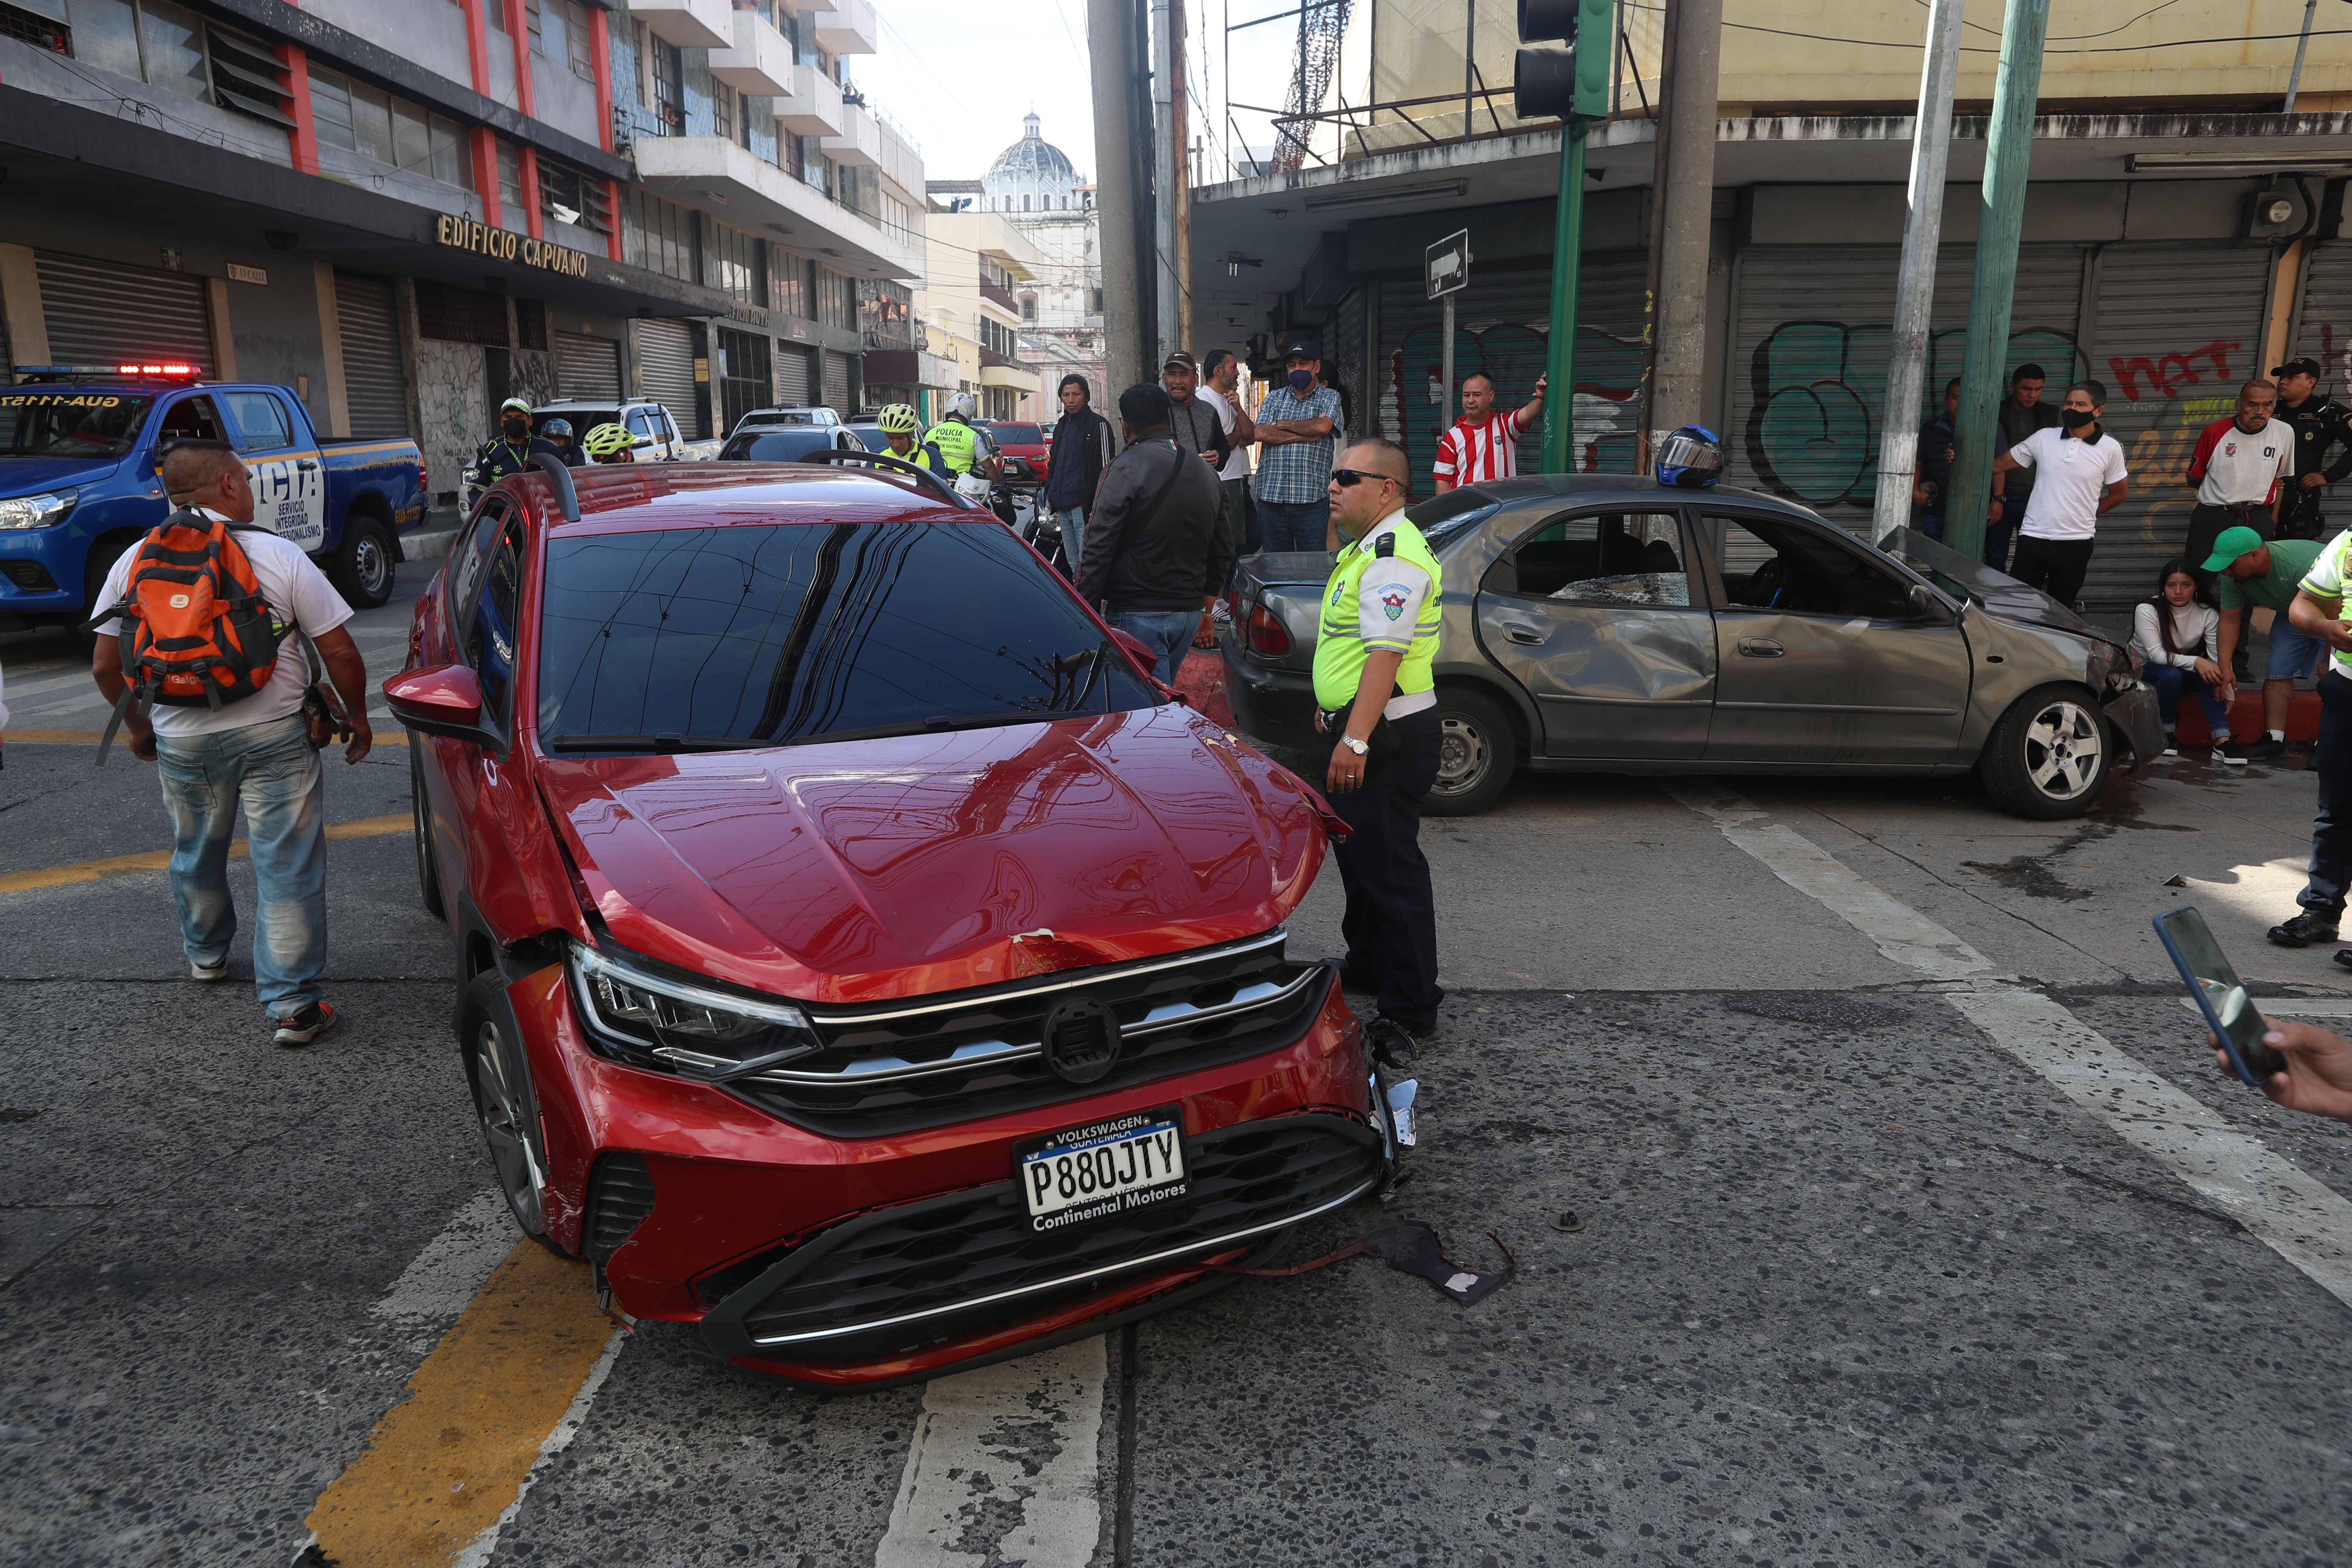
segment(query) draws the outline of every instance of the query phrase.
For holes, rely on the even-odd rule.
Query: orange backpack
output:
[[[120,617],[122,669],[128,685],[100,742],[99,762],[102,764],[116,730],[135,703],[219,709],[264,689],[272,678],[283,634],[268,605],[249,560],[233,535],[243,526],[213,520],[184,508],[169,516],[138,545],[121,603],[103,610],[89,626]]]

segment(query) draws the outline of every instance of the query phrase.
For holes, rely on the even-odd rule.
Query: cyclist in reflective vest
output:
[[[983,500],[1002,468],[994,454],[994,443],[970,422],[977,408],[977,400],[971,393],[958,393],[950,402],[946,416],[923,437],[926,444],[938,447],[958,490]]]
[[[1353,831],[1334,848],[1346,891],[1344,983],[1352,990],[1377,992],[1380,1004],[1365,1039],[1378,1060],[1401,1067],[1435,1033],[1443,992],[1438,984],[1433,898],[1428,867],[1417,841],[1422,801],[1438,777],[1442,731],[1433,672],[1440,626],[1440,568],[1419,531],[1403,514],[1410,497],[1408,455],[1394,442],[1375,438],[1357,442],[1341,455],[1328,481],[1333,525],[1347,539],[1324,592],[1313,668],[1318,729],[1336,738],[1326,774],[1330,805]]]

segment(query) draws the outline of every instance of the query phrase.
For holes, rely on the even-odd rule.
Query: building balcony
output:
[[[935,388],[953,388],[961,378],[956,362],[918,350],[879,350],[869,348],[864,357],[864,379],[868,384],[915,385]]]
[[[761,234],[850,276],[909,279],[920,276],[918,259],[903,254],[903,242],[871,220],[828,199],[824,193],[729,140],[713,137],[640,137],[633,146],[641,184],[673,201],[703,211],[736,228]]]
[[[871,0],[826,0],[825,7],[806,13],[804,20],[813,25],[818,47],[835,54],[872,54],[877,52],[877,24]]]
[[[1042,381],[1038,369],[1034,366],[1008,360],[983,349],[980,382],[982,386],[1010,388],[1017,391],[1034,393],[1041,390]]]
[[[883,136],[881,127],[874,116],[864,108],[845,104],[842,110],[844,123],[841,135],[825,137],[822,144],[824,154],[835,163],[879,168],[883,161]]]
[[[845,129],[845,110],[838,84],[814,65],[802,61],[792,66],[789,94],[774,97],[775,117],[780,129],[788,133],[805,136],[840,136]]]
[[[1010,313],[1017,316],[1019,312],[1018,302],[1007,288],[987,281],[982,281],[979,285],[979,292],[982,300],[994,304]]]
[[[630,16],[643,22],[656,37],[682,48],[728,49],[734,42],[733,16],[730,0],[645,0],[630,6]]]
[[[881,165],[884,176],[896,183],[919,207],[925,197],[925,174],[921,153],[910,138],[885,115],[877,115],[880,125],[882,152]]]
[[[792,91],[794,59],[791,45],[775,27],[756,11],[737,10],[732,13],[733,47],[711,50],[708,65],[711,75],[743,94],[772,97],[787,95]]]

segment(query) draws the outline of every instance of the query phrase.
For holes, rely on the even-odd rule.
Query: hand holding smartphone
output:
[[[2155,929],[2241,1080],[2259,1089],[2275,1075],[2287,1070],[2286,1059],[2262,1039],[2270,1026],[2254,1008],[2243,984],[2217,942],[2200,911],[2193,906],[2181,906],[2154,917]]]

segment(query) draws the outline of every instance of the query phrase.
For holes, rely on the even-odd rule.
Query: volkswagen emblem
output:
[[[1045,1063],[1055,1075],[1074,1085],[1088,1085],[1103,1078],[1115,1063],[1120,1047],[1120,1029],[1114,1012],[1100,1003],[1085,996],[1072,996],[1056,1003],[1046,1014],[1041,1026],[1041,1044]]]

